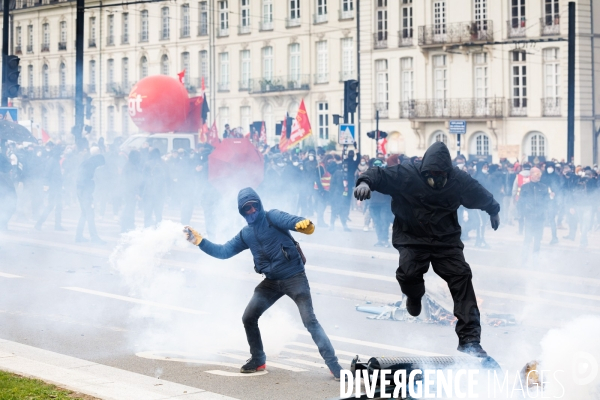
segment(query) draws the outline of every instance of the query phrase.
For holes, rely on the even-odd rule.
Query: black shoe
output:
[[[421,301],[420,299],[416,300],[410,299],[412,298],[407,297],[406,306],[406,308],[408,312],[411,316],[416,317],[420,315],[422,307],[421,305]]]
[[[265,370],[266,368],[266,361],[258,361],[252,358],[250,358],[245,365],[242,366],[240,370],[241,373],[253,373]]]
[[[479,342],[474,341],[467,343],[463,344],[459,344],[457,350],[466,354],[472,356],[480,358],[487,358],[488,356],[481,346]]]
[[[342,368],[339,363],[337,363],[329,367],[330,371],[330,372],[333,376],[334,380],[339,381],[340,381],[340,372],[342,369]]]

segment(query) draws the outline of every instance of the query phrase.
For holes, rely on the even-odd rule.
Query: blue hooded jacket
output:
[[[200,249],[211,256],[221,259],[230,258],[249,248],[254,260],[256,272],[263,274],[269,279],[276,280],[286,279],[304,271],[304,265],[292,239],[283,232],[288,231],[295,231],[295,225],[305,219],[277,210],[268,211],[270,223],[275,226],[270,226],[259,195],[251,188],[245,188],[238,193],[238,211],[243,215],[241,209],[248,201],[257,201],[260,206],[259,214],[254,222],[246,226],[232,239],[223,245],[213,243],[206,239],[202,240],[199,246]]]

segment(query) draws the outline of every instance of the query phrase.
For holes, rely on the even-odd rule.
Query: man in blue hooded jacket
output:
[[[264,352],[258,322],[261,315],[280,298],[284,295],[289,296],[297,305],[304,325],[310,333],[322,356],[335,379],[339,379],[341,368],[332,345],[326,334],[316,318],[313,308],[309,284],[305,273],[304,262],[289,231],[294,231],[311,235],[316,227],[310,220],[288,214],[278,210],[272,210],[265,212],[258,194],[251,188],[245,188],[238,193],[238,210],[248,223],[235,237],[223,245],[212,243],[187,225],[184,230],[188,240],[209,255],[221,259],[227,259],[247,249],[252,252],[256,273],[264,274],[265,278],[255,289],[254,294],[247,307],[242,318],[252,357],[241,368],[241,373],[252,373],[266,369],[266,356]]]

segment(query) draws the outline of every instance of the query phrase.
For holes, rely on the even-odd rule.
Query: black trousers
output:
[[[266,360],[258,323],[260,316],[280,298],[284,295],[289,296],[296,304],[299,310],[302,321],[317,346],[322,357],[330,368],[338,362],[333,346],[315,316],[312,301],[309,284],[305,273],[303,272],[284,280],[276,280],[264,279],[255,289],[254,294],[246,308],[242,318],[252,358],[261,361]]]
[[[61,227],[62,205],[62,187],[56,188],[51,188],[48,193],[47,203],[35,226],[41,227],[48,217],[53,209],[55,212],[55,216],[54,220],[55,228]]]
[[[425,286],[423,276],[428,270],[430,262],[435,273],[447,283],[454,302],[454,315],[458,319],[455,330],[461,344],[472,342],[479,342],[481,333],[480,315],[472,282],[472,272],[464,257],[463,251],[459,246],[448,248],[424,246],[397,247],[400,254],[399,266],[396,272],[396,277],[400,285],[401,290],[406,296],[416,300],[421,299],[425,292]]]
[[[78,224],[76,230],[76,238],[83,238],[83,233],[86,223],[89,231],[90,237],[93,239],[98,238],[98,236],[95,224],[95,218],[93,204],[93,194],[91,190],[77,187],[77,196],[80,204],[81,212]]]

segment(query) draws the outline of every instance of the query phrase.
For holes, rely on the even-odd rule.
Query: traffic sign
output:
[[[449,133],[452,134],[466,134],[466,128],[467,124],[465,120],[453,120],[449,121]]]
[[[341,145],[352,145],[355,141],[355,124],[339,124],[338,143]]]
[[[16,107],[0,107],[0,120],[4,120],[17,122],[18,120],[18,108]]]

